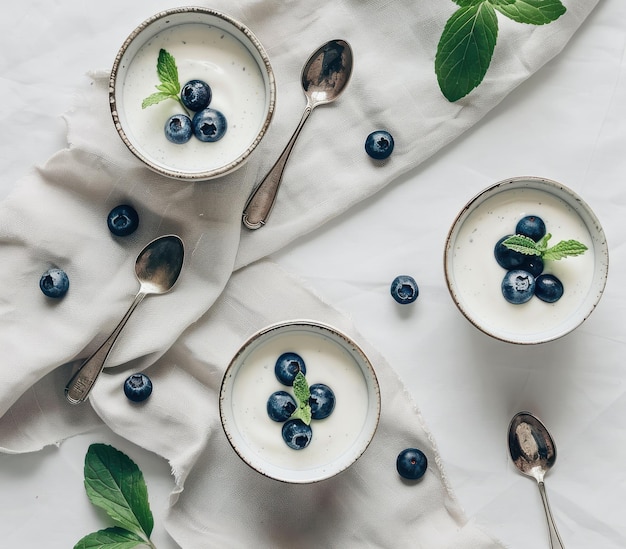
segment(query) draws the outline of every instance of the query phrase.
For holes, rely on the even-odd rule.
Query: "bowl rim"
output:
[[[319,482],[333,477],[347,469],[357,461],[371,444],[379,424],[381,411],[381,393],[377,375],[371,362],[360,346],[342,331],[328,324],[309,319],[295,319],[271,324],[259,330],[247,338],[232,358],[223,375],[219,393],[219,412],[222,428],[231,447],[243,462],[260,474],[268,478],[289,484],[309,484]],[[230,421],[225,409],[225,405],[229,392],[232,391],[233,380],[241,363],[250,347],[256,345],[260,346],[266,339],[283,330],[312,329],[331,335],[334,343],[341,346],[351,355],[363,374],[368,390],[370,401],[364,427],[366,435],[360,443],[358,437],[350,449],[350,458],[337,469],[321,468],[317,467],[307,470],[317,472],[309,477],[304,477],[304,471],[298,471],[293,475],[280,475],[271,472],[262,466],[265,460],[254,460],[235,443],[233,433],[237,428],[231,428]]]
[[[499,181],[478,192],[467,202],[456,216],[446,237],[443,257],[445,280],[450,295],[457,308],[468,321],[479,330],[487,335],[504,342],[521,345],[536,345],[556,340],[570,333],[582,324],[595,309],[601,298],[605,289],[608,276],[609,254],[606,236],[598,218],[588,204],[574,191],[563,184],[551,179],[535,176],[516,176]],[[453,245],[460,229],[467,217],[481,204],[500,192],[521,187],[531,188],[552,194],[569,205],[582,220],[589,232],[593,244],[595,264],[591,287],[583,303],[590,300],[589,295],[593,294],[590,306],[586,308],[576,321],[567,324],[563,323],[556,326],[564,325],[562,330],[551,330],[550,334],[543,337],[525,337],[515,338],[510,332],[502,333],[484,326],[465,306],[457,291],[453,279],[452,255]],[[565,195],[570,200],[564,200]]]
[[[223,176],[233,171],[244,163],[258,145],[267,131],[275,112],[276,96],[276,79],[267,52],[257,37],[245,24],[222,12],[214,9],[197,6],[184,6],[163,10],[149,17],[142,22],[129,34],[120,47],[115,57],[109,78],[109,106],[115,129],[125,145],[136,158],[153,171],[167,177],[183,181],[205,181]],[[263,64],[260,68],[264,69],[267,80],[269,95],[267,112],[264,118],[262,126],[252,143],[236,158],[225,165],[214,169],[195,172],[189,172],[179,169],[169,169],[155,163],[135,146],[124,130],[118,111],[118,101],[116,97],[116,82],[122,59],[135,39],[144,31],[153,24],[165,18],[187,13],[198,13],[218,18],[231,25],[243,34],[255,48]]]

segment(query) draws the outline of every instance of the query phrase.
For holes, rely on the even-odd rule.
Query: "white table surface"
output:
[[[404,380],[436,439],[450,481],[467,514],[513,549],[548,547],[546,525],[535,482],[517,474],[509,460],[505,437],[508,423],[515,412],[528,408],[540,417],[555,436],[559,452],[556,467],[547,477],[548,495],[565,545],[569,548],[616,549],[626,547],[623,498],[626,493],[626,370],[626,196],[626,3],[622,0],[602,0],[561,54],[518,88],[476,126],[417,169],[366,202],[275,256],[279,263],[302,277],[324,298],[352,317],[360,333],[379,349]],[[578,330],[558,341],[538,346],[515,346],[493,340],[472,327],[455,308],[445,288],[442,260],[444,241],[450,223],[466,201],[491,183],[516,175],[535,175],[557,180],[580,193],[602,222],[611,252],[608,286],[598,308]],[[96,4],[72,0],[23,0],[6,5],[0,20],[0,196],[6,195],[20,176],[65,145],[62,113],[71,107],[75,90],[90,69],[110,67],[115,52],[131,28],[149,15],[171,5],[161,0],[110,0]],[[153,539],[160,549],[176,548],[161,524],[172,483],[166,462],[103,429],[27,456],[0,455],[0,525],[4,547],[69,548],[85,534],[109,525],[104,516],[88,503],[82,486],[84,453],[91,442],[109,442],[133,456],[146,475],[156,524]],[[388,296],[389,282],[399,273],[414,275],[422,290],[417,304],[401,309]],[[434,308],[446,317],[446,330],[431,330],[429,317]],[[422,250],[440,248],[441,254],[427,256]]]

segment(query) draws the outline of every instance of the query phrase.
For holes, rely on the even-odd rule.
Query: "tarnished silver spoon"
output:
[[[134,310],[148,294],[162,294],[168,292],[178,279],[183,264],[184,248],[182,240],[177,235],[165,235],[150,242],[138,255],[135,265],[135,272],[140,285],[140,289],[127,312],[112,333],[92,355],[85,360],[69,381],[65,389],[65,394],[68,401],[73,404],[78,404],[87,399],[92,388],[103,369],[106,360],[117,338]]]
[[[294,133],[279,158],[264,179],[260,182],[251,195],[244,209],[242,222],[248,229],[258,229],[265,224],[274,203],[282,178],[285,166],[297,139],[305,123],[316,106],[329,103],[338,98],[348,83],[351,75],[353,63],[352,51],[350,45],[343,40],[331,40],[316,50],[307,61],[302,70],[301,81],[307,103],[301,119]]]
[[[550,544],[552,549],[565,549],[560,537],[548,502],[544,481],[544,476],[554,464],[556,459],[556,446],[551,436],[539,419],[527,412],[520,412],[511,419],[508,434],[508,445],[511,458],[516,467],[525,475],[533,478],[537,481],[548,524]]]

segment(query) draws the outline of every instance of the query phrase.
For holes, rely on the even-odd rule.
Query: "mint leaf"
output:
[[[160,83],[154,87],[159,91],[149,96],[142,101],[142,109],[149,107],[167,99],[172,99],[177,101],[183,108],[186,111],[179,95],[181,87],[179,80],[177,65],[173,56],[164,49],[160,49],[157,61],[157,73]]]
[[[310,397],[310,392],[307,380],[302,372],[300,370],[295,377],[293,383],[294,393],[296,400],[297,407],[290,417],[290,419],[300,419],[308,426],[311,422],[311,409],[309,401]]]
[[[175,94],[180,90],[180,86],[177,67],[174,57],[164,49],[160,49],[157,64],[157,74],[162,84],[171,84],[176,90]]]
[[[87,494],[91,502],[105,511],[109,515],[116,525],[135,534],[149,538],[153,528],[153,517],[149,504],[147,490],[142,473],[138,467],[128,456],[111,446],[103,444],[92,444],[86,453],[84,471],[85,479],[84,483]]]
[[[581,255],[588,249],[585,245],[575,240],[560,241],[552,247],[548,247],[548,242],[552,236],[549,232],[543,238],[536,242],[524,235],[514,235],[503,241],[502,244],[511,250],[527,255],[538,255],[544,260],[559,260],[567,257]]]
[[[517,22],[538,25],[544,25],[556,20],[567,11],[561,0],[488,0],[499,12]]]
[[[144,539],[124,529],[118,527],[114,527],[94,532],[84,537],[75,544],[74,549],[130,549],[142,546],[152,546],[148,543]]]
[[[158,92],[151,95],[144,99],[142,103],[142,110],[152,105],[159,103],[164,100],[171,98],[171,94],[162,92]]]
[[[435,60],[435,70],[440,88],[444,96],[451,102],[461,99],[482,82],[491,61],[498,33],[498,22],[494,8],[489,2],[483,1],[479,3],[464,1],[462,6],[448,19],[438,45]]]
[[[527,236],[519,235],[513,235],[502,242],[503,245],[512,250],[527,255],[540,255],[540,250],[536,242]]]
[[[567,240],[565,241],[561,241],[554,246],[548,249],[544,252],[542,254],[543,259],[550,260],[559,260],[566,257],[582,255],[588,248],[583,244],[575,240]]]

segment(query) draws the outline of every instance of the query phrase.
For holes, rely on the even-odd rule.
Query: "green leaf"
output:
[[[582,255],[588,248],[583,244],[575,240],[567,240],[565,241],[561,241],[554,246],[546,250],[542,255],[543,259],[548,260],[559,260],[566,257]]]
[[[307,380],[302,372],[300,370],[295,377],[293,383],[294,393],[296,400],[297,407],[290,417],[290,419],[300,419],[308,426],[311,422],[311,409],[309,401],[310,397],[310,392]]]
[[[176,93],[180,90],[180,86],[177,67],[174,57],[164,49],[160,49],[157,64],[157,71],[159,79],[162,84],[172,84],[176,89]]]
[[[150,106],[161,102],[167,99],[171,98],[171,94],[162,92],[158,92],[151,95],[144,99],[142,103],[142,110]]]
[[[92,444],[89,448],[85,458],[84,474],[86,492],[91,502],[106,511],[116,525],[138,535],[149,538],[153,528],[153,518],[149,504],[147,490],[142,473],[138,467],[128,456],[111,446],[103,444]]]
[[[114,527],[94,532],[84,537],[75,544],[74,549],[130,549],[141,546],[149,546],[144,539],[122,528]]]
[[[517,22],[529,24],[540,25],[547,24],[556,20],[566,12],[566,9],[560,0],[488,0],[499,12]]]
[[[536,242],[527,236],[521,235],[514,235],[501,242],[504,246],[514,251],[527,255],[540,255],[540,250]]]
[[[461,7],[448,19],[438,45],[435,60],[435,70],[440,88],[444,96],[451,102],[461,99],[482,82],[491,61],[497,38],[498,30],[498,24],[496,14],[492,5],[485,0],[479,3],[463,2],[468,4]]]

